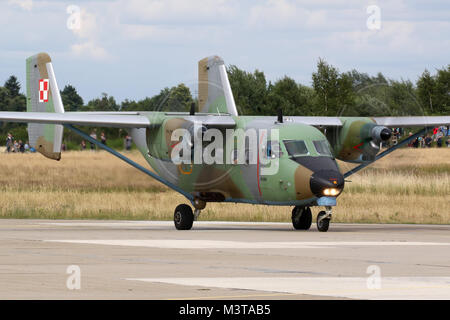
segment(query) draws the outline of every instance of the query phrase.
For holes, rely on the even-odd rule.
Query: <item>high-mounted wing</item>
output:
[[[11,122],[36,123],[43,124],[58,124],[62,125],[67,124],[89,126],[109,127],[126,128],[142,128],[150,126],[150,120],[146,117],[141,115],[115,114],[98,114],[78,112],[76,113],[59,113],[37,112],[0,112],[0,121]]]
[[[283,118],[283,122],[289,123],[289,122],[306,124],[307,125],[322,127],[337,127],[342,126],[342,121],[337,117],[309,116],[286,116],[284,117]],[[275,122],[277,119],[276,117],[272,117]]]
[[[195,123],[203,125],[210,127],[220,127],[224,128],[225,127],[229,128],[234,127],[236,123],[233,117],[229,114],[221,114],[201,113],[197,113],[194,115],[190,115],[185,113],[175,112],[166,112],[165,115],[170,117],[181,118],[193,124]],[[152,117],[151,113],[148,113],[150,119]],[[143,111],[142,114],[146,114]]]
[[[373,120],[375,124],[388,127],[433,127],[443,125],[450,125],[450,116],[406,116],[402,117],[378,117],[366,118]],[[344,117],[300,116],[283,116],[283,122],[287,123],[291,122],[298,123],[319,127],[342,127],[345,121],[358,121],[362,117]],[[274,122],[277,121],[277,117],[261,117],[262,119],[266,119]]]
[[[433,127],[443,125],[450,125],[450,116],[410,116],[406,117],[376,117],[372,118],[378,125],[382,125],[388,127]]]

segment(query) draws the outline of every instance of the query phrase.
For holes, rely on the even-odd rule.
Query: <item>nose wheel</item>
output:
[[[320,232],[324,232],[328,231],[331,219],[332,214],[331,207],[326,207],[326,210],[324,211],[320,211],[317,217],[317,228]]]

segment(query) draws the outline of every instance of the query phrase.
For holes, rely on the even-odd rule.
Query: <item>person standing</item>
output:
[[[6,144],[6,152],[11,152],[11,148],[13,145],[13,138],[11,134],[12,133],[8,133],[7,135]]]
[[[425,139],[425,143],[426,147],[430,148],[431,147],[432,139],[429,134],[427,134]]]
[[[125,138],[125,148],[127,151],[131,150],[131,143],[132,139],[131,136],[127,135]]]
[[[18,148],[20,153],[24,153],[25,151],[25,146],[22,140],[19,140],[18,144]]]
[[[442,147],[443,133],[441,130],[438,130],[437,134],[436,132],[436,137],[437,147],[440,147],[438,148]]]
[[[102,132],[101,135],[101,143],[105,145],[106,145],[106,137],[104,132]]]
[[[97,135],[96,134],[95,129],[91,132],[90,137],[96,140],[97,139]],[[94,151],[95,150],[95,146],[91,141],[90,146],[91,151]]]

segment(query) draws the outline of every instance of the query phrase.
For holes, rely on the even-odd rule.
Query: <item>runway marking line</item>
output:
[[[356,242],[336,241],[332,242],[326,241],[306,242],[294,241],[290,242],[282,241],[275,241],[271,242],[261,241],[250,242],[244,241],[206,240],[154,239],[145,240],[130,239],[116,240],[118,239],[105,240],[66,240],[63,239],[59,240],[42,240],[48,242],[78,244],[107,245],[116,246],[146,247],[151,248],[176,249],[267,249],[317,249],[341,247],[390,246],[449,246],[450,243],[444,242],[417,242],[395,241],[384,241],[375,242],[371,241],[363,242]]]
[[[210,278],[129,278],[124,280],[148,282],[149,283],[160,283],[185,286],[194,286],[212,288],[233,289],[274,292],[267,295],[308,295],[327,296],[356,299],[450,299],[450,277],[381,277],[381,287],[372,289],[367,287],[367,282],[368,278],[360,277],[315,277],[269,278],[253,277],[239,278],[212,277]],[[255,293],[254,296],[260,296]]]

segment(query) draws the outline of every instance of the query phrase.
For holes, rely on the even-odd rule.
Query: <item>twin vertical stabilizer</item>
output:
[[[238,114],[223,60],[217,56],[210,56],[199,61],[198,66],[198,78],[199,82],[198,89],[199,108],[200,112],[209,113],[214,113],[218,114],[223,113],[227,113],[231,115],[237,116]]]
[[[50,57],[47,53],[40,53],[31,57],[26,60],[27,107],[27,112],[43,112],[64,113],[64,110],[58,86],[57,85]],[[63,125],[44,124],[28,123],[29,144],[46,157],[56,160],[60,160],[61,156],[61,146],[63,135]]]

